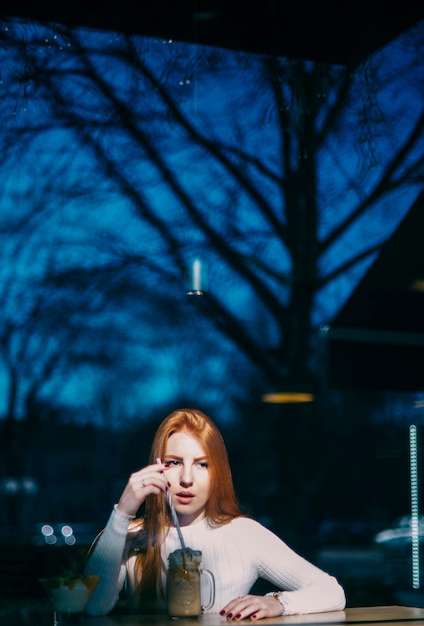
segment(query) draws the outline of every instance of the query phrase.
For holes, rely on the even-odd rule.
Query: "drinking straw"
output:
[[[178,534],[181,545],[183,550],[187,549],[186,548],[183,536],[181,530],[176,512],[173,504],[171,495],[168,489],[166,492],[167,501],[171,512],[172,518]],[[160,458],[156,459],[157,464],[161,464],[161,459]]]
[[[169,491],[167,489],[166,496],[167,494],[167,499],[171,512],[172,518],[178,534],[183,551],[184,550],[186,549],[185,543],[183,537],[181,530],[176,512],[173,504],[171,495]]]

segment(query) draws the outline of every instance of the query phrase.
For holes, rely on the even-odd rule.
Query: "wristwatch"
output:
[[[282,597],[283,592],[281,591],[277,591],[275,592],[269,592],[264,595],[267,597],[272,597],[281,604],[282,608],[282,612],[281,615],[285,615],[286,611],[284,603]]]

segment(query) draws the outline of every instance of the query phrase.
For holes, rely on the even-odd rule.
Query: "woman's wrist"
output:
[[[116,512],[122,516],[124,516],[129,519],[133,519],[137,516],[129,514],[126,512],[121,509],[123,508],[120,508],[119,503],[118,503],[114,505],[114,508]]]
[[[272,597],[280,604],[281,608],[281,615],[285,615],[286,613],[286,608],[283,601],[282,596],[283,592],[281,591],[277,591],[275,592],[269,592],[264,595],[267,597]]]

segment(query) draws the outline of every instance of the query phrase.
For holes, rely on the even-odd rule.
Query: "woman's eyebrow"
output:
[[[182,460],[185,458],[181,456],[175,454],[169,453],[170,454],[165,454],[165,457],[163,458],[171,458],[177,460]],[[199,461],[206,460],[207,458],[207,456],[205,455],[203,456],[194,458],[193,461],[197,462]]]

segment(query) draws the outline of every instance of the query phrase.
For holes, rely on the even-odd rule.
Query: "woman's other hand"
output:
[[[117,508],[123,513],[130,516],[135,516],[138,510],[145,500],[147,496],[153,494],[158,495],[162,492],[166,492],[168,486],[168,482],[165,476],[164,471],[167,465],[159,464],[150,465],[136,472],[131,475],[118,503]]]

